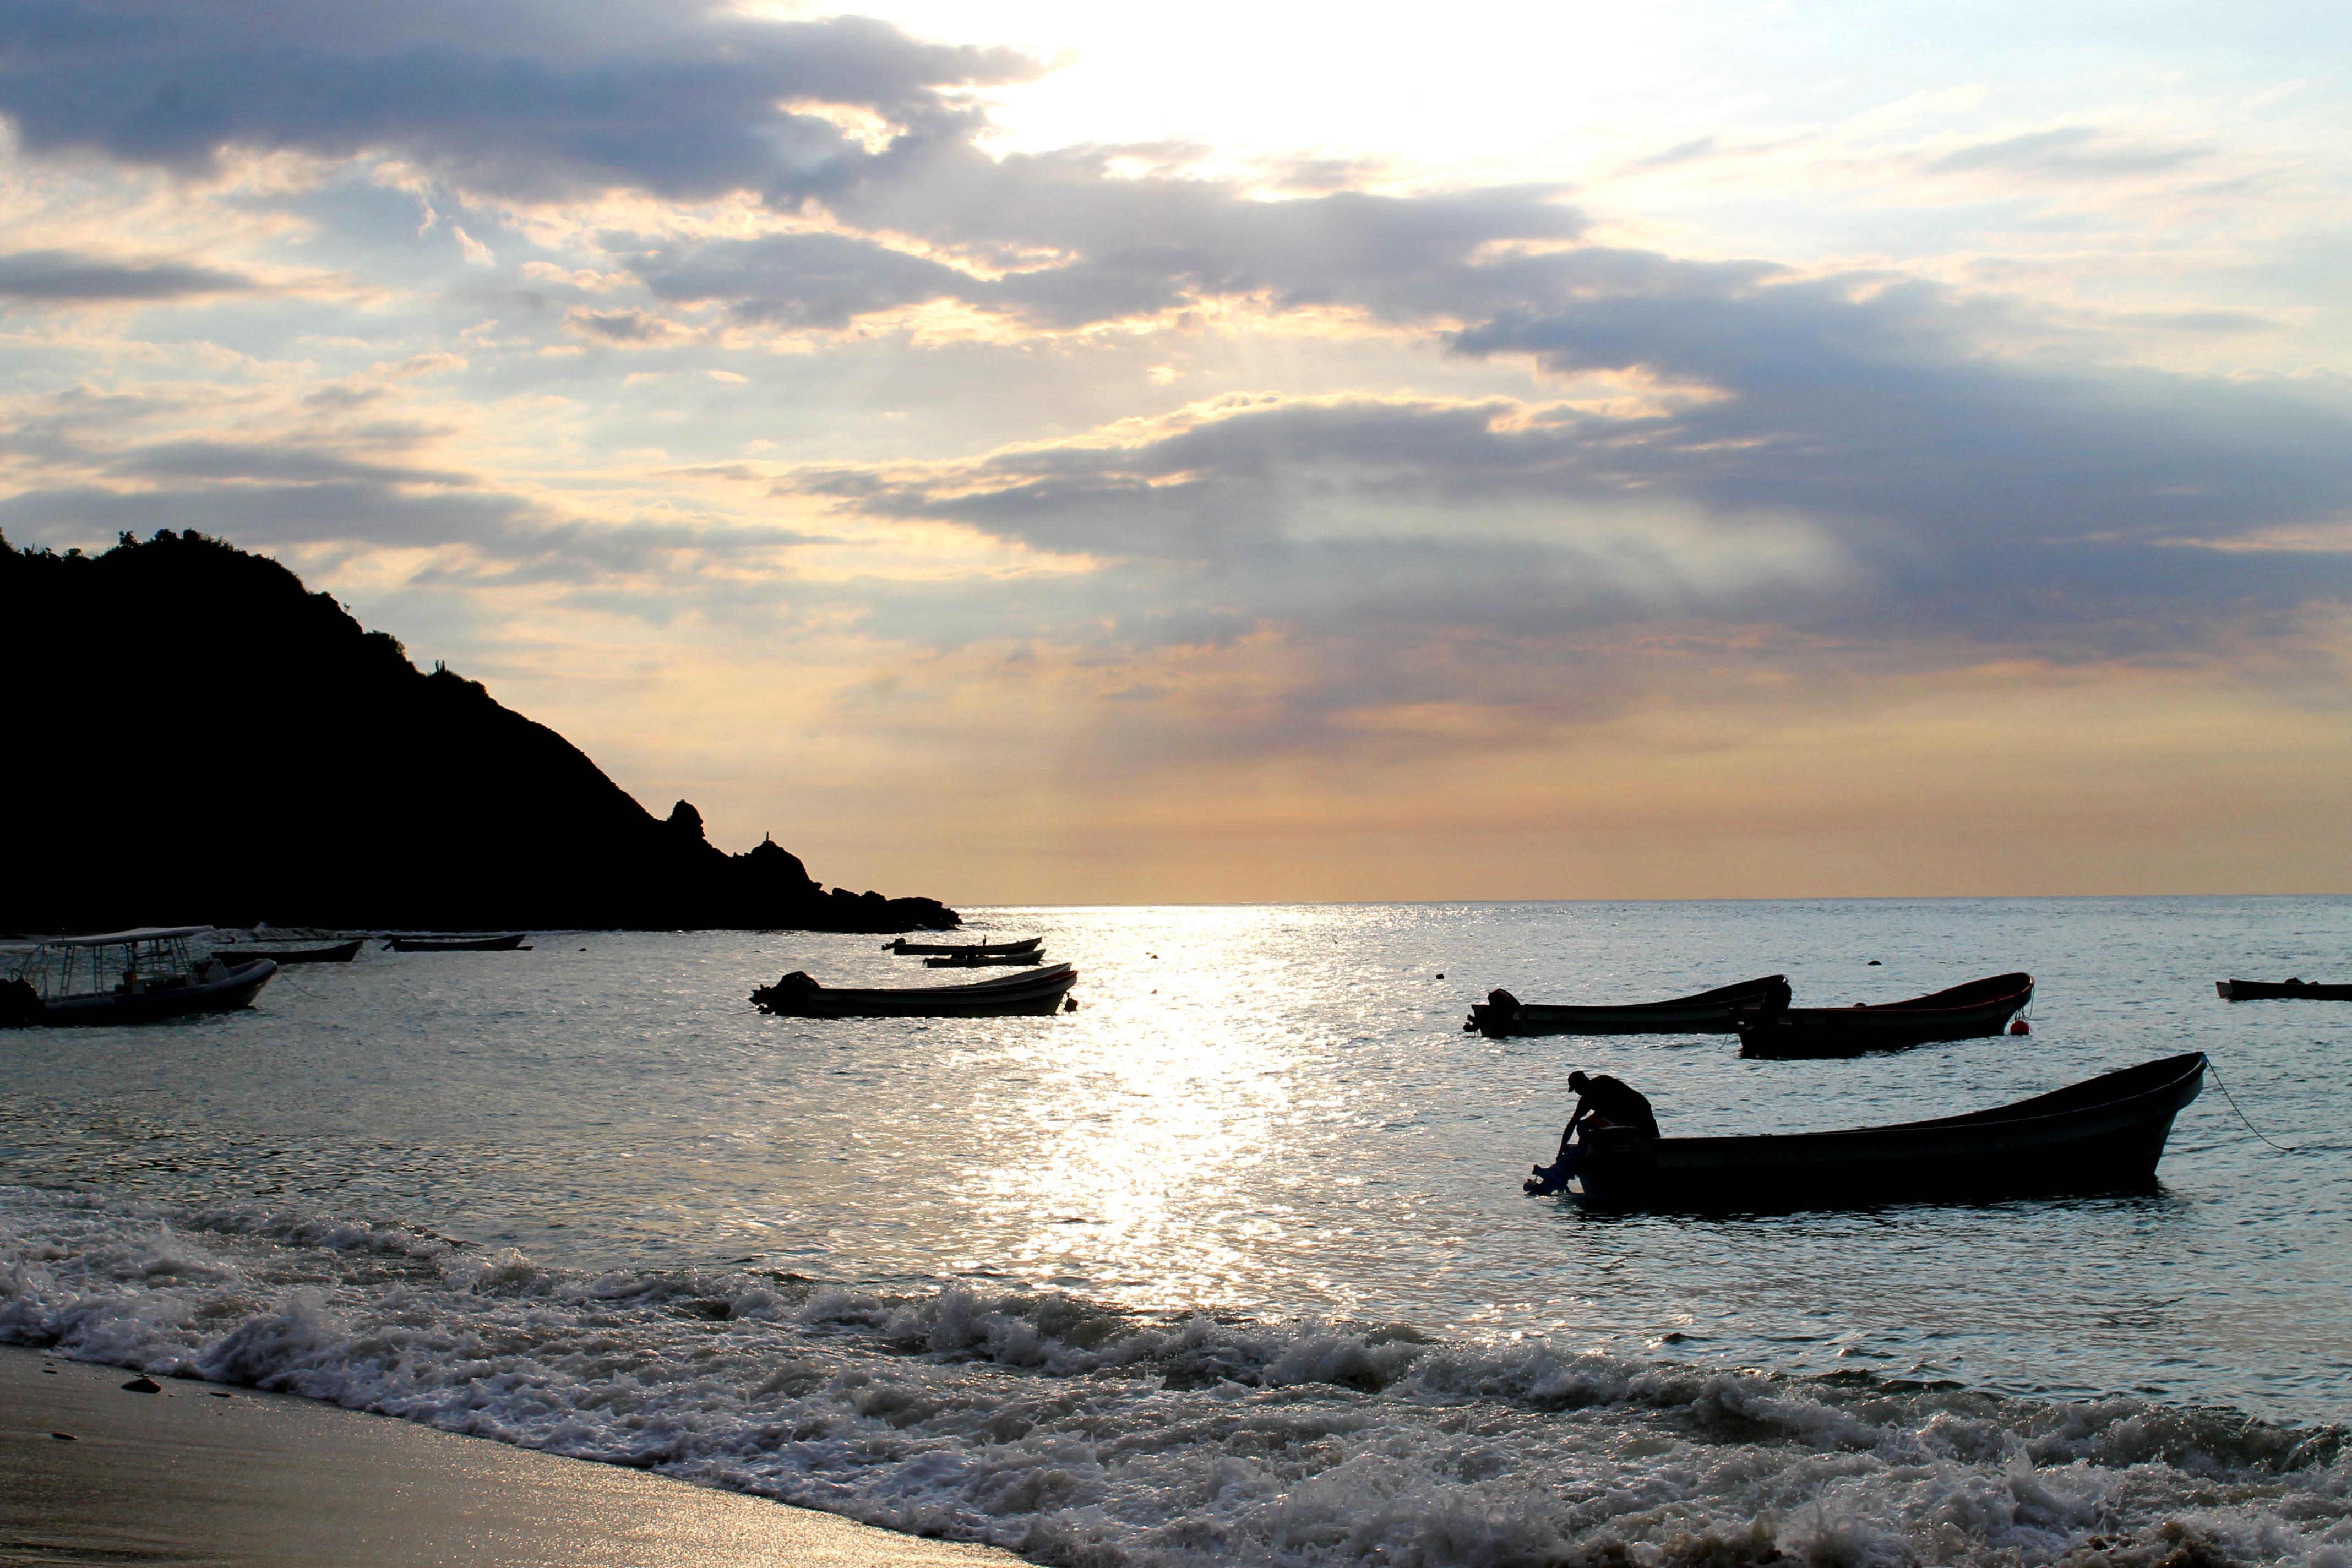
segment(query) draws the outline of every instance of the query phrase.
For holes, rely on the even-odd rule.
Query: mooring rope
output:
[[[2206,1068],[2213,1077],[2217,1087],[2221,1088],[2226,1099],[2248,1131],[2271,1148],[2283,1152],[2294,1152],[2293,1149],[2276,1143],[2260,1131],[2245,1115],[2222,1080],[2218,1069],[2209,1057]]]

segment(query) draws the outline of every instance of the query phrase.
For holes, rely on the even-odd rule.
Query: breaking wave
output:
[[[179,1208],[0,1186],[0,1340],[71,1357],[300,1394],[566,1455],[644,1468],[918,1533],[986,1542],[1072,1568],[1228,1563],[1741,1568],[1745,1565],[2063,1564],[2064,1568],[2217,1568],[2235,1563],[2352,1568],[2352,1465],[2344,1432],[2125,1398],[2062,1405],[1854,1373],[1805,1378],[1597,1353],[1538,1338],[1483,1343],[1435,1341],[1406,1325],[1135,1314],[1061,1294],[941,1289],[894,1295],[750,1269],[593,1272],[551,1268],[409,1229],[249,1205]]]

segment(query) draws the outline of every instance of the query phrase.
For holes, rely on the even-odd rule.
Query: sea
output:
[[[872,937],[786,933],[536,933],[524,953],[390,954],[283,972],[246,1014],[146,1028],[0,1032],[0,1340],[68,1357],[265,1388],[1078,1565],[1348,1564],[1737,1568],[1748,1563],[2352,1568],[2352,1005],[2221,1002],[2221,976],[2352,980],[2352,900],[2303,898],[1028,908],[967,911],[976,934],[1034,935],[1080,971],[1075,1013],[1006,1020],[819,1022],[762,1016],[747,994],[793,969],[831,983],[917,983],[926,973]],[[1966,1111],[2188,1049],[2218,1069],[2175,1126],[2155,1193],[2095,1199],[1855,1208],[1751,1217],[1601,1216],[1520,1188],[1558,1143],[1574,1068],[1614,1073],[1649,1095],[1667,1135],[1829,1129]],[[1545,1002],[1654,1000],[1778,971],[1805,1005],[1889,1000],[2016,968],[2036,976],[2030,1032],[1839,1062],[1743,1062],[1726,1037],[1482,1039],[1461,1022],[1491,986]]]

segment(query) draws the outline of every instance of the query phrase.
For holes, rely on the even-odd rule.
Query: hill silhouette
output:
[[[936,900],[822,889],[797,858],[771,841],[732,856],[708,843],[698,812],[683,801],[656,819],[558,733],[498,704],[481,685],[442,668],[422,674],[391,636],[369,631],[279,563],[194,533],[163,532],[93,555],[0,546],[0,666],[12,677],[5,720],[15,760],[0,773],[8,847],[0,853],[0,930],[58,931],[169,921],[411,929],[732,927],[887,932],[953,928],[960,918]]]

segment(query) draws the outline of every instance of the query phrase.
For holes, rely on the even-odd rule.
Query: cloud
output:
[[[1181,179],[1108,180],[1092,156],[1074,167],[1054,159],[1013,159],[971,179],[992,186],[984,220],[961,210],[910,212],[903,195],[877,196],[861,210],[952,247],[1016,247],[1065,258],[986,275],[858,236],[832,232],[792,233],[667,248],[629,258],[655,299],[675,303],[720,303],[739,321],[838,331],[858,317],[946,299],[1059,330],[1150,315],[1215,299],[1262,298],[1277,311],[1339,305],[1400,322],[1475,309],[1509,287],[1510,262],[1483,263],[1484,249],[1506,242],[1562,242],[1581,234],[1586,219],[1549,187],[1508,187],[1404,198],[1349,192],[1281,200],[1255,200],[1241,184]],[[1042,226],[1024,229],[1013,207],[1034,212]]]
[[[2164,146],[2114,140],[2094,126],[2070,125],[1973,143],[1927,161],[1925,167],[1932,174],[1989,173],[2048,180],[2101,182],[2168,173],[2213,155],[2210,147]]]
[[[668,303],[721,302],[738,321],[797,328],[840,329],[857,317],[943,298],[979,299],[992,291],[982,280],[940,263],[894,249],[875,241],[834,233],[798,233],[709,244],[685,251],[650,254],[634,263],[654,298]]]
[[[249,291],[258,287],[250,278],[221,268],[174,261],[128,261],[107,259],[71,250],[38,249],[0,255],[0,298],[46,304],[73,304],[129,301],[157,301]]]
[[[759,22],[723,9],[614,0],[585,14],[566,0],[526,0],[488,9],[451,0],[322,8],[283,0],[217,0],[195,8],[167,0],[8,0],[0,6],[0,104],[25,149],[39,154],[80,151],[199,176],[230,149],[401,157],[478,192],[532,200],[624,187],[688,200],[749,189],[789,201],[839,186],[869,160],[863,143],[824,116],[779,108],[793,100],[866,108],[898,126],[963,123],[940,89],[1026,79],[1039,68],[1017,51],[926,45],[870,19]]]
[[[1433,637],[1494,635],[1556,644],[1634,625],[1664,628],[1706,619],[1922,649],[1965,642],[2063,659],[2163,658],[2205,647],[2261,617],[2352,595],[2352,563],[2180,550],[2339,516],[2352,507],[2352,478],[2333,454],[2352,446],[2352,419],[2255,384],[2132,372],[2062,371],[1988,354],[1970,308],[1937,288],[1590,248],[1540,257],[1552,298],[1500,313],[1453,337],[1463,356],[1525,355],[1559,374],[1637,374],[1710,392],[1629,415],[1514,399],[1235,396],[1161,419],[938,466],[828,466],[795,471],[786,485],[874,518],[936,519],[1105,563],[1099,580],[1067,591],[1098,596],[1119,638],[1162,636],[1151,615],[1215,614],[1238,624],[1409,649]],[[1156,588],[1117,605],[1132,580]]]
[[[623,346],[647,346],[671,341],[686,334],[676,323],[635,309],[596,310],[576,308],[565,312],[565,327],[577,333]]]

